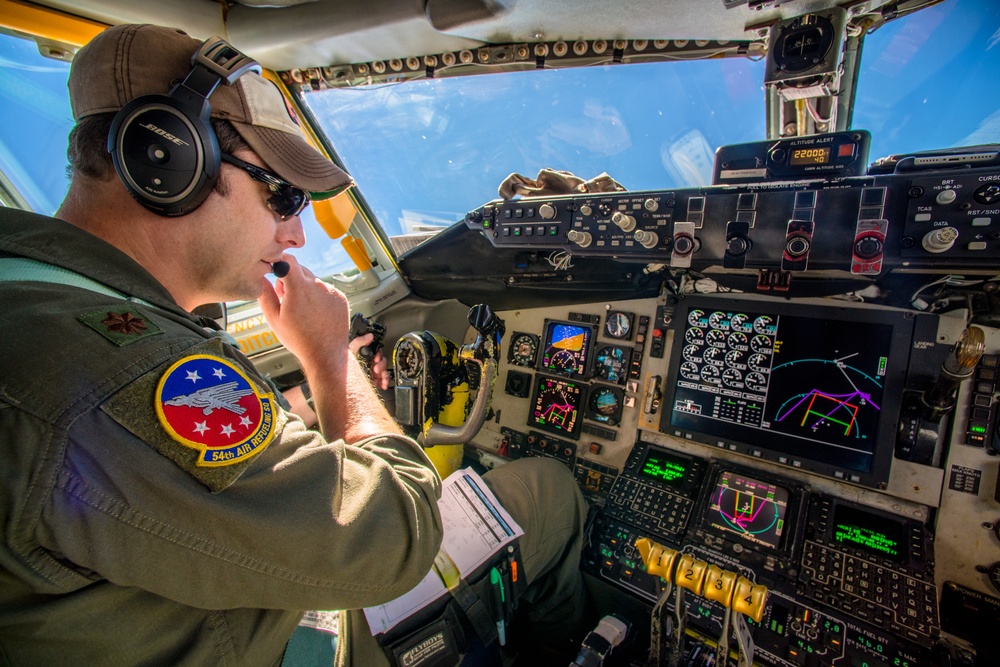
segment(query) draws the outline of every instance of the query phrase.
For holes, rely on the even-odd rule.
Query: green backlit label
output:
[[[974,425],[969,428],[970,432],[981,434],[985,434],[987,430],[985,426]]]

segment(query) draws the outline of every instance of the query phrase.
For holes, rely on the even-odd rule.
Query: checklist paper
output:
[[[523,535],[523,531],[503,508],[478,474],[471,469],[463,469],[451,474],[443,483],[442,497],[438,502],[444,529],[442,547],[455,563],[464,578],[519,536]],[[421,582],[409,592],[390,602],[363,610],[373,635],[384,633],[409,616],[423,608],[446,593],[446,588],[437,573],[432,568]]]

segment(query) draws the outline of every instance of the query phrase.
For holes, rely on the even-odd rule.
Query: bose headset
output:
[[[211,125],[209,97],[221,83],[231,84],[249,70],[261,71],[260,65],[217,36],[204,42],[192,58],[193,70],[166,95],[147,95],[132,100],[117,113],[110,128],[107,147],[116,171],[130,193],[142,206],[160,215],[179,216],[194,210],[208,197],[218,178],[221,160],[218,139]]]

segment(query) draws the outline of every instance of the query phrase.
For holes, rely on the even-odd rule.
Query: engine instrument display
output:
[[[725,469],[717,478],[706,517],[706,521],[711,528],[734,535],[749,542],[779,550],[786,525],[786,518],[790,493],[788,489]]]
[[[667,404],[671,407],[660,428],[671,434],[670,426],[682,428],[715,445],[720,437],[748,445],[754,455],[770,450],[778,462],[873,485],[888,478],[893,436],[912,325],[901,313],[818,306],[793,312],[784,305],[764,302],[756,310],[750,302],[744,311],[691,306],[685,318],[680,318],[675,339],[685,341],[673,351],[669,376],[678,378]],[[864,336],[858,335],[860,321],[864,323]]]
[[[585,324],[546,320],[545,325],[545,332],[539,369],[573,377],[582,378],[588,372],[595,331],[594,326]]]
[[[537,375],[532,402],[532,409],[528,422],[529,426],[574,439],[578,437],[581,424],[581,410],[586,392],[586,385],[572,380]]]

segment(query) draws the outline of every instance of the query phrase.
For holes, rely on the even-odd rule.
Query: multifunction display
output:
[[[717,310],[690,307],[677,334],[670,376],[677,378],[670,404],[669,425],[704,434],[722,436],[782,454],[780,463],[811,461],[849,471],[872,472],[881,430],[894,419],[898,401],[886,390],[889,373],[895,372],[897,379],[905,368],[905,351],[892,352],[897,328],[890,322],[864,321],[865,313],[850,317],[807,317],[788,314],[780,309]],[[888,416],[883,415],[886,399],[892,402]]]
[[[908,560],[906,527],[896,521],[839,503],[834,512],[834,518],[830,538],[835,545],[853,548],[897,562],[904,562]]]
[[[574,380],[537,375],[533,394],[532,409],[528,425],[560,435],[577,438],[582,417],[581,410],[587,386]]]
[[[663,451],[651,448],[647,453],[638,472],[640,478],[655,480],[666,486],[676,488],[682,485],[687,476],[690,460],[670,455]]]
[[[788,489],[731,471],[722,471],[717,479],[706,517],[709,526],[717,530],[733,534],[752,543],[779,550],[786,527],[786,517],[790,493]]]
[[[541,351],[542,353],[539,365],[539,369],[573,377],[583,377],[588,373],[595,326],[584,324],[546,320],[544,338]]]

